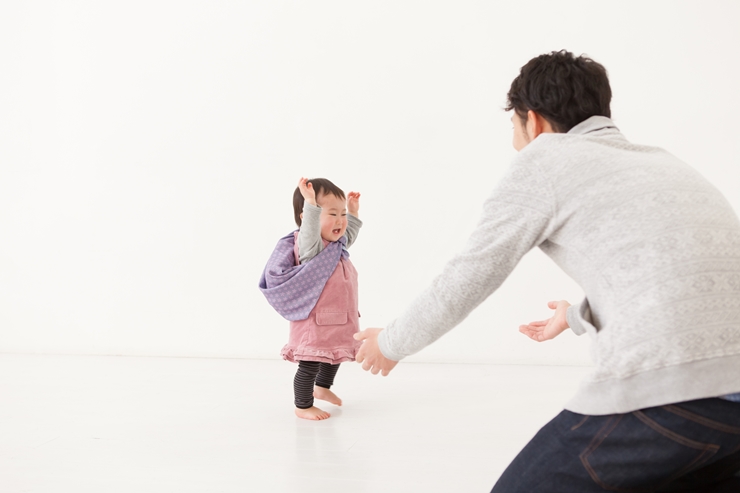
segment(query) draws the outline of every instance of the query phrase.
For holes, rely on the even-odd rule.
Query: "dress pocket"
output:
[[[316,318],[316,324],[321,326],[328,325],[343,325],[347,323],[347,312],[320,312],[315,314]]]

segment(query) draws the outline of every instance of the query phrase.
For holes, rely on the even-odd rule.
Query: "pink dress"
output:
[[[336,364],[348,361],[354,361],[361,342],[354,340],[353,335],[359,331],[358,288],[357,273],[350,260],[341,257],[336,268],[328,280],[315,306],[306,319],[290,322],[290,331],[289,342],[283,348],[281,352],[283,359],[293,362],[302,361],[316,361]],[[298,258],[297,241],[294,254]]]

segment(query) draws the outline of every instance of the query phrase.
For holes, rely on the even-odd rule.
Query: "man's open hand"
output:
[[[390,372],[398,363],[385,357],[381,352],[379,348],[377,339],[379,334],[383,329],[379,328],[369,328],[353,335],[355,339],[363,342],[363,343],[357,354],[356,359],[357,363],[362,363],[363,370],[368,371],[375,375],[379,373],[386,377]]]
[[[548,302],[548,307],[555,310],[553,317],[543,321],[536,321],[519,327],[519,331],[534,340],[540,342],[552,339],[569,327],[566,317],[567,310],[571,305],[566,301],[563,300],[559,301],[552,301]]]

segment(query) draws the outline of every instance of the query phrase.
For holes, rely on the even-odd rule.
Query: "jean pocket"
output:
[[[629,414],[611,416],[598,432],[589,445],[579,456],[590,477],[605,490],[620,492],[651,492],[701,466],[720,449],[718,445],[700,442],[687,438],[660,425],[641,411],[636,411]]]

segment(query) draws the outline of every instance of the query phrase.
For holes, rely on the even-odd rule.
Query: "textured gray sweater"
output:
[[[657,405],[740,392],[740,221],[724,197],[696,171],[662,149],[629,143],[607,117],[591,117],[564,134],[542,134],[523,149],[514,160],[508,172],[484,204],[482,217],[461,253],[452,258],[431,285],[379,335],[381,353],[395,361],[423,349],[455,326],[500,286],[521,258],[532,248],[539,247],[584,289],[587,298],[567,311],[570,327],[577,334],[588,333],[592,340],[592,357],[596,367],[566,407],[573,412],[596,415],[620,413]]]

